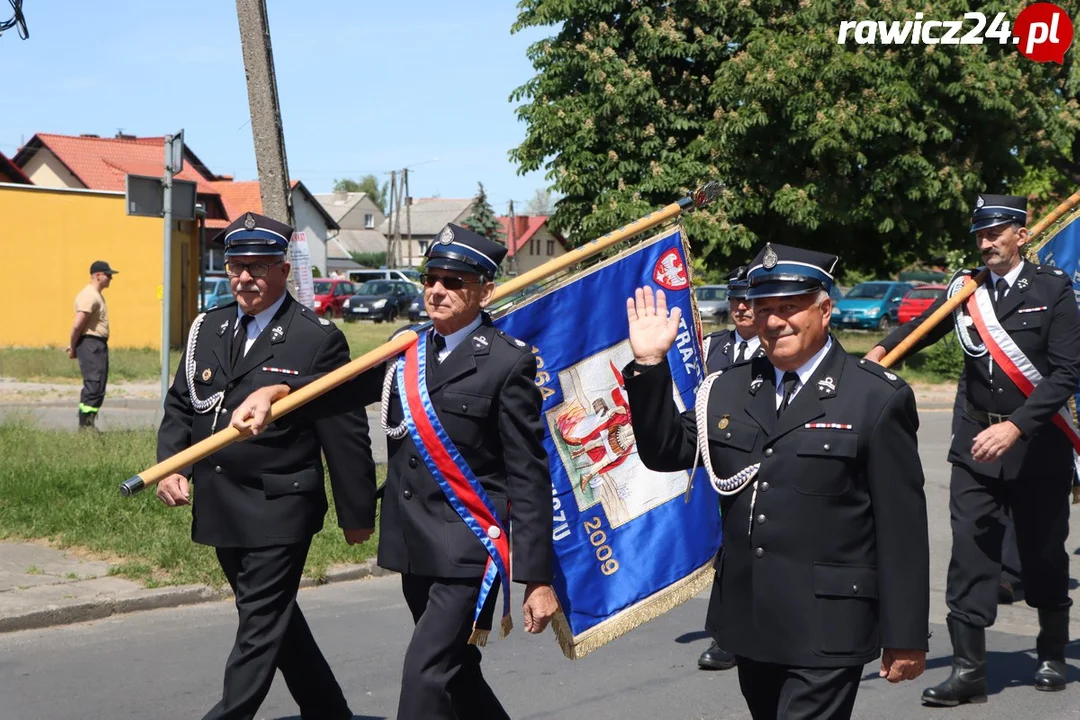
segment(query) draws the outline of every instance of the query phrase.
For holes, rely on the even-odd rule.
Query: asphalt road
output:
[[[120,616],[90,623],[0,636],[0,720],[115,718],[197,718],[212,706],[220,692],[222,668],[235,632],[235,612],[230,603],[211,604]],[[582,720],[629,719],[701,720],[719,718],[747,719],[735,672],[703,672],[696,668],[696,658],[709,642],[701,629],[708,595],[703,594],[579,661],[564,660],[552,635],[528,636],[518,628],[507,640],[493,640],[485,651],[484,671],[514,719]],[[945,447],[949,437],[948,412],[924,412],[920,436],[926,474],[931,526],[933,636],[928,673],[917,681],[894,686],[876,677],[876,665],[868,664],[854,714],[859,718],[1074,720],[1078,715],[1080,684],[1056,694],[1038,693],[1028,685],[1034,666],[1035,611],[1023,605],[1002,607],[997,626],[989,635],[991,696],[989,704],[946,710],[920,706],[921,688],[947,677],[950,651],[945,627],[943,593],[949,548]],[[300,602],[359,719],[395,718],[402,656],[412,628],[395,576],[303,590]],[[296,707],[279,677],[258,717],[295,719]],[[1075,513],[1069,549],[1073,556],[1073,578],[1080,577],[1080,524]],[[1080,680],[1080,642],[1069,647],[1071,681]],[[1078,637],[1078,623],[1074,618],[1072,637]]]

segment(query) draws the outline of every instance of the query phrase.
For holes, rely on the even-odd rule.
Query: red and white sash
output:
[[[1013,383],[1028,397],[1042,379],[1042,375],[1011,338],[1001,325],[996,315],[986,286],[981,284],[966,302],[966,307],[979,334],[991,355],[995,364],[1002,369]],[[1066,405],[1060,408],[1053,418],[1054,424],[1066,434],[1073,446],[1075,452],[1080,452],[1080,431],[1076,428]],[[969,278],[964,284],[974,282]]]

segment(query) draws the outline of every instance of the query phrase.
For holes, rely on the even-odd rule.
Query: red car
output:
[[[921,285],[910,290],[903,298],[898,308],[898,322],[902,324],[906,323],[922,314],[935,300],[944,295],[947,290],[946,286],[940,285]]]
[[[336,317],[342,317],[344,301],[356,292],[352,281],[342,278],[316,278],[313,283],[314,295],[314,309],[317,314],[328,319]]]

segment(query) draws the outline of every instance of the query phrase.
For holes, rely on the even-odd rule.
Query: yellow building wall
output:
[[[74,316],[74,297],[89,281],[89,267],[94,260],[106,260],[117,272],[104,295],[110,319],[110,347],[160,348],[164,232],[162,219],[126,216],[124,194],[0,184],[0,242],[7,271],[5,283],[0,283],[0,306],[7,308],[0,329],[0,346],[66,348]],[[197,311],[198,257],[197,228],[194,222],[181,222],[173,227],[171,345],[179,348]]]

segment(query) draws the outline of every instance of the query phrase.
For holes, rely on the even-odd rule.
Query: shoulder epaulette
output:
[[[863,358],[858,361],[859,367],[865,370],[887,382],[893,387],[898,389],[904,387],[907,383],[899,376],[888,369],[875,362]]]
[[[305,306],[301,305],[298,311],[298,314],[313,323],[328,334],[337,329],[337,327],[332,321],[318,315]]]
[[[525,342],[511,336],[504,332],[500,329],[496,328],[495,331],[496,336],[502,338],[505,342],[521,352],[531,352],[531,347]]]
[[[1053,266],[1041,265],[1036,265],[1036,272],[1040,274],[1049,274],[1060,277],[1067,277],[1066,273],[1059,268]]]

